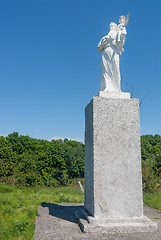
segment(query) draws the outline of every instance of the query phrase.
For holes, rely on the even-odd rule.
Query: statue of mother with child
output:
[[[121,92],[121,89],[120,84],[121,80],[119,66],[119,56],[124,52],[124,48],[123,47],[125,43],[125,39],[127,34],[126,27],[129,21],[129,14],[127,14],[127,17],[123,16],[123,15],[119,17],[119,24],[117,25],[116,23],[112,22],[110,23],[109,28],[109,33],[101,39],[97,47],[98,51],[102,53],[101,64],[101,91],[117,92]]]

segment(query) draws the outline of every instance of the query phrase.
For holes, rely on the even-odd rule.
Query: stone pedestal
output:
[[[155,224],[143,215],[142,184],[141,162],[140,139],[140,127],[139,104],[138,99],[130,99],[127,93],[125,98],[109,98],[97,96],[93,98],[86,108],[85,117],[85,200],[84,205],[85,211],[81,213],[75,213],[82,229],[87,232],[130,231],[138,232],[143,231],[152,231],[157,229],[157,225]]]

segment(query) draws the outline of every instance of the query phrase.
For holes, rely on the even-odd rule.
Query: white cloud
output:
[[[64,140],[65,138],[69,140],[80,142],[84,142],[84,140],[80,138],[72,138],[57,136],[53,136],[55,137],[52,137],[46,140],[50,141],[55,140],[60,140],[58,139]]]
[[[0,133],[0,136],[7,137],[8,135],[9,134]]]

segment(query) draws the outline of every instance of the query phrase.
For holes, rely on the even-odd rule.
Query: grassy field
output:
[[[80,189],[77,183],[73,183],[66,187],[52,188],[25,188],[19,189],[4,184],[0,184],[0,240],[32,240],[34,232],[35,224],[35,219],[38,213],[37,212],[38,206],[44,203],[49,203],[72,202],[84,202],[84,197],[81,193]],[[159,193],[144,193],[144,203],[150,206],[161,210],[161,192]]]
[[[24,188],[20,189],[2,184],[0,184],[0,240],[16,240],[20,239],[25,240],[29,240],[33,239],[34,230],[35,226],[35,220],[37,213],[38,206],[45,202],[48,203],[73,202],[84,202],[84,196],[82,195],[78,184],[72,184],[66,187],[52,188]]]
[[[152,207],[153,208],[159,209],[161,212],[161,192],[158,192],[154,193],[144,193],[143,195],[143,199],[144,203]]]

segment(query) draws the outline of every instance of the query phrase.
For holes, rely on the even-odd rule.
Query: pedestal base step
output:
[[[104,98],[117,98],[126,99],[130,99],[130,93],[126,92],[113,92],[103,91],[99,91],[97,95],[98,96]]]
[[[150,232],[155,231],[158,229],[157,224],[153,222],[145,216],[132,218],[95,218],[91,216],[89,216],[87,212],[85,210],[81,211],[77,211],[75,212],[75,216],[79,226],[83,232],[87,232],[91,233],[98,232],[104,233],[111,232]]]

